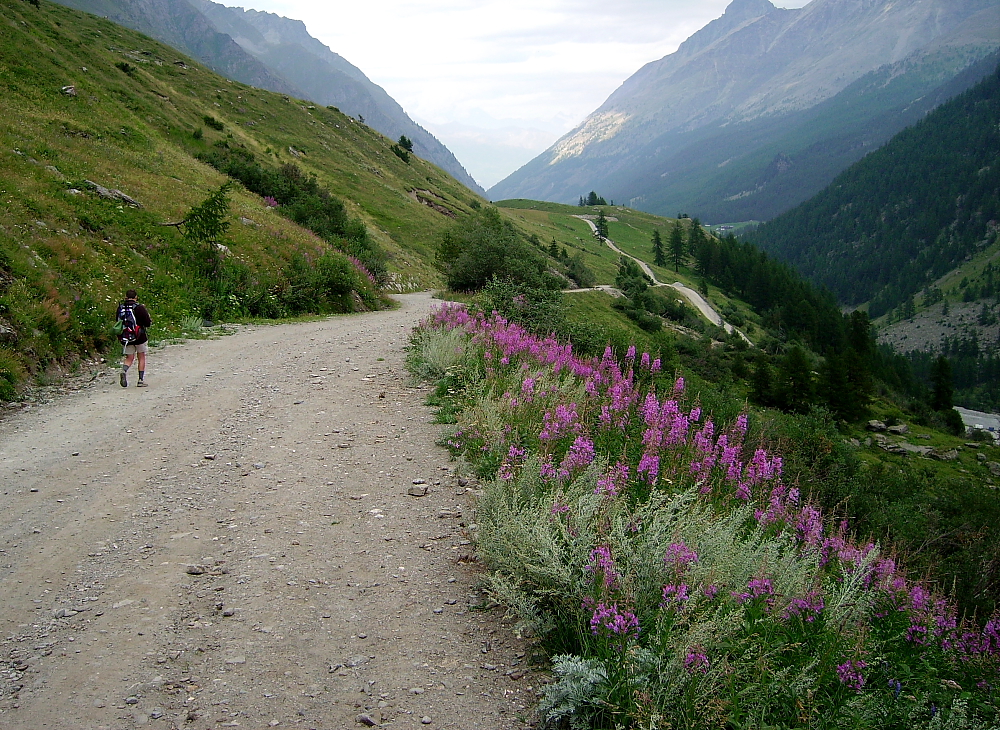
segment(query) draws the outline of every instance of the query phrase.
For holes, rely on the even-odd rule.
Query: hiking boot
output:
[[[128,384],[127,380],[127,376],[125,372],[121,372],[123,373],[120,373],[120,383],[121,387],[126,388]]]
[[[147,387],[147,385],[143,380],[139,380],[136,387]]]

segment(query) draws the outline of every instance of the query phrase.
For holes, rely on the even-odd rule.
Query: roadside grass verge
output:
[[[550,727],[864,727],[897,728],[988,727],[998,719],[994,686],[1000,659],[1000,621],[997,616],[960,619],[955,605],[922,580],[910,576],[891,546],[855,539],[845,523],[824,511],[797,482],[787,481],[785,455],[765,447],[763,435],[774,425],[725,398],[697,398],[689,384],[666,373],[657,357],[630,348],[618,358],[610,348],[599,358],[577,358],[568,345],[534,335],[506,320],[473,314],[459,305],[442,306],[415,334],[408,361],[412,372],[441,372],[423,361],[439,337],[457,423],[445,440],[455,456],[467,459],[484,482],[475,535],[494,597],[512,609],[551,658],[553,677],[538,710]],[[801,467],[801,456],[790,455],[792,470]]]

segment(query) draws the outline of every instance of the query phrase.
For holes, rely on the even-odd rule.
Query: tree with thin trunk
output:
[[[599,238],[604,239],[608,238],[609,234],[608,223],[607,219],[603,210],[598,211],[597,221],[595,222],[596,234]]]
[[[685,244],[682,225],[678,219],[675,223],[671,231],[669,245],[675,268],[675,272],[679,272],[679,268],[684,258],[687,251]]]
[[[653,263],[658,266],[665,266],[666,262],[662,238],[658,229],[653,232],[652,242],[653,256]]]

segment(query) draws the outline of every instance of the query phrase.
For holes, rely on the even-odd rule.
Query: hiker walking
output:
[[[146,330],[152,324],[150,316],[146,308],[137,302],[137,292],[133,289],[126,291],[126,298],[118,307],[115,330],[118,334],[118,338],[124,349],[124,358],[122,370],[120,377],[120,384],[123,388],[128,386],[127,373],[133,362],[134,358],[138,355],[138,378],[137,387],[146,387],[144,377],[148,347],[148,338]]]

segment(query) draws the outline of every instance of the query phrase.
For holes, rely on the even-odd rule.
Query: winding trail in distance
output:
[[[735,332],[749,345],[753,348],[753,344],[743,332],[724,320],[721,316],[701,294],[680,282],[668,283],[659,281],[650,266],[644,261],[623,251],[611,239],[599,236],[595,224],[589,218],[579,215],[573,215],[588,224],[594,235],[608,245],[613,251],[634,261],[652,281],[654,287],[668,287],[672,288],[684,297],[707,319],[714,325],[722,327],[728,334]],[[590,288],[589,290],[599,289],[619,297],[623,295],[618,289],[605,285]],[[568,292],[585,291],[589,289],[575,289]]]

